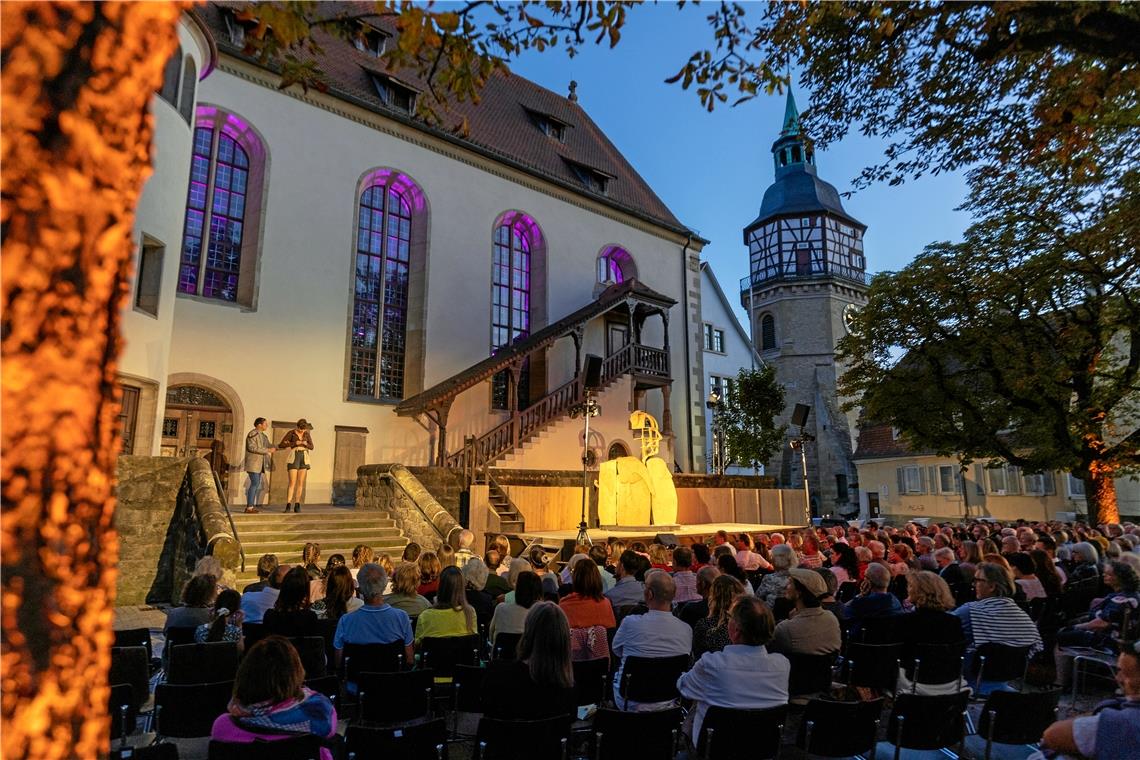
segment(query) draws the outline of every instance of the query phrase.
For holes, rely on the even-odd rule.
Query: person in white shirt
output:
[[[721,651],[704,653],[691,670],[681,675],[677,685],[682,696],[694,701],[694,708],[689,714],[687,727],[694,746],[698,745],[703,722],[709,706],[743,709],[764,709],[788,704],[790,663],[783,655],[769,653],[764,646],[772,637],[775,625],[772,613],[762,601],[753,597],[741,596],[732,607],[728,628],[731,644]]]
[[[631,711],[649,711],[668,708],[674,705],[672,701],[661,703],[640,703],[624,700],[620,694],[620,684],[627,657],[670,657],[690,654],[692,646],[692,629],[684,622],[672,615],[671,607],[676,591],[675,583],[668,573],[660,570],[651,570],[645,575],[644,598],[649,611],[641,615],[627,615],[622,621],[613,641],[612,652],[621,660],[614,676],[613,685],[615,702],[619,709]]]
[[[274,607],[280,592],[280,585],[285,576],[291,568],[289,564],[278,565],[276,570],[268,579],[268,585],[259,591],[248,592],[243,594],[241,600],[241,610],[244,614],[244,622],[252,624],[257,623],[262,623],[265,612]]]

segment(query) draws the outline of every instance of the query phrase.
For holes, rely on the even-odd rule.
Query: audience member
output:
[[[709,605],[708,598],[711,593],[712,584],[720,574],[719,569],[712,565],[705,565],[696,574],[696,590],[701,599],[685,603],[679,606],[677,610],[677,616],[691,628],[695,628],[696,623],[709,616]]]
[[[511,590],[506,572],[499,573],[502,563],[501,555],[498,550],[491,548],[484,554],[484,563],[487,567],[489,572],[485,590],[495,601],[502,596]]]
[[[317,580],[323,578],[324,572],[319,564],[321,555],[320,547],[318,543],[308,542],[302,547],[302,564],[310,579]]]
[[[897,615],[902,612],[901,604],[894,594],[887,592],[891,580],[890,572],[885,565],[874,563],[867,566],[864,579],[860,587],[860,594],[846,604],[844,611],[845,620],[850,621],[850,635],[852,640],[860,640],[862,630],[868,621]]]
[[[259,560],[257,566],[258,581],[250,584],[242,589],[243,594],[247,593],[258,592],[269,586],[268,580],[276,570],[279,564],[278,557],[274,554],[263,554]]]
[[[765,604],[754,597],[740,596],[732,608],[728,625],[730,642],[722,651],[706,653],[695,663],[694,667],[679,678],[677,686],[682,696],[694,702],[693,710],[689,713],[687,729],[694,746],[698,743],[704,719],[710,706],[716,706],[740,709],[762,709],[786,705],[789,697],[788,688],[790,664],[783,655],[768,652],[765,646],[773,636],[774,618]]]
[[[484,715],[494,718],[518,720],[536,720],[565,715],[570,720],[577,710],[571,661],[571,642],[570,629],[565,614],[554,603],[541,601],[531,606],[526,616],[524,629],[518,647],[518,659],[493,661],[488,665],[482,691]],[[513,695],[514,698],[502,699],[503,694]],[[590,567],[597,571],[593,563],[588,563]]]
[[[613,607],[605,597],[602,589],[601,572],[595,563],[587,558],[574,565],[572,577],[572,591],[558,603],[566,616],[570,628],[572,660],[590,660],[609,656],[607,630],[616,626]]]
[[[290,569],[288,565],[279,565],[267,580],[268,585],[259,591],[249,592],[242,595],[241,607],[244,614],[244,622],[250,624],[263,624],[264,615],[266,611],[274,607],[280,592],[281,583]]]
[[[304,567],[296,566],[287,572],[282,582],[280,592],[272,609],[266,611],[263,620],[265,634],[279,635],[288,638],[310,636],[321,636],[322,630],[317,615],[310,608],[310,576]]]
[[[493,598],[484,590],[489,574],[488,569],[479,558],[472,556],[461,568],[465,582],[465,597],[468,604],[475,610],[479,626],[485,626],[489,624],[494,611],[495,603]]]
[[[350,572],[353,579],[355,582],[359,570],[363,565],[373,561],[375,557],[374,550],[369,546],[360,544],[356,546],[352,552]]]
[[[615,609],[628,605],[634,605],[642,602],[645,596],[644,584],[636,579],[636,574],[640,567],[640,561],[637,554],[631,550],[627,550],[622,553],[616,566],[616,583],[605,595]]]
[[[475,536],[473,532],[467,529],[462,529],[459,534],[458,541],[459,546],[455,554],[455,565],[463,569],[467,562],[475,556],[472,548],[475,540]]]
[[[410,666],[414,661],[412,624],[407,613],[387,603],[383,591],[387,583],[387,577],[382,567],[374,563],[368,563],[359,569],[357,579],[364,604],[356,611],[343,615],[338,621],[333,640],[335,666],[339,668],[343,658],[343,651],[346,644],[387,644],[398,641],[404,645],[406,663]]]
[[[508,574],[512,560],[510,544],[508,538],[501,534],[494,537],[490,543],[489,548],[493,549],[499,553],[499,563],[498,574],[504,576]]]
[[[791,568],[787,582],[786,597],[794,606],[794,610],[789,618],[776,625],[770,651],[786,654],[820,655],[838,652],[841,645],[841,632],[839,622],[835,615],[821,608],[822,599],[828,595],[827,583],[815,569]]]
[[[835,576],[838,585],[849,582],[859,582],[859,576],[858,562],[853,548],[845,543],[835,543],[832,548],[832,553],[830,561],[830,568]]]
[[[1100,556],[1092,543],[1083,541],[1075,544],[1070,548],[1071,567],[1068,573],[1068,584],[1074,584],[1085,580],[1098,579],[1100,575],[1097,565]]]
[[[1048,597],[1042,581],[1035,574],[1036,569],[1033,559],[1026,553],[1018,551],[1008,554],[1006,558],[1011,567],[1015,582],[1025,595],[1026,600],[1042,599]]]
[[[1090,619],[1058,631],[1058,644],[1062,646],[1081,646],[1095,648],[1112,648],[1115,639],[1122,634],[1126,616],[1134,616],[1140,608],[1140,581],[1132,565],[1118,561],[1104,563],[1103,582],[1111,589],[1105,597],[1094,600],[1089,611]]]
[[[920,644],[951,645],[966,642],[961,619],[950,613],[955,608],[955,601],[949,586],[943,578],[930,571],[912,571],[907,578],[908,599],[914,611],[891,619],[890,640],[901,644],[898,693],[912,690],[913,671],[911,665],[922,652]],[[915,688],[919,694],[949,694],[958,692],[959,682],[957,678],[942,684],[920,684]]]
[[[419,559],[422,553],[422,549],[418,543],[410,542],[405,547],[402,556],[402,561],[416,563]]]
[[[513,592],[511,601],[505,601],[496,606],[489,627],[488,636],[492,644],[499,633],[520,634],[524,631],[526,615],[531,607],[542,598],[542,585],[537,575],[528,570],[518,574]]]
[[[441,560],[435,552],[425,552],[419,555],[418,563],[420,571],[420,582],[417,588],[417,593],[432,602],[439,586],[443,565]]]
[[[693,553],[694,561],[692,566],[693,572],[698,572],[703,567],[709,564],[711,560],[711,553],[709,547],[703,543],[695,543],[690,547]]]
[[[201,625],[211,622],[211,607],[217,594],[217,578],[212,575],[200,575],[189,578],[182,591],[182,606],[171,609],[167,614],[164,626],[164,635],[172,628],[189,628],[196,629]]]
[[[646,614],[626,616],[622,621],[612,644],[613,655],[620,661],[613,679],[615,703],[622,710],[652,710],[670,707],[672,702],[661,704],[642,704],[632,701],[627,702],[620,694],[621,677],[627,658],[632,656],[643,657],[667,657],[687,655],[691,652],[693,631],[690,627],[670,614],[676,586],[669,575],[661,571],[647,572],[644,588],[644,600],[648,608]]]
[[[961,620],[967,644],[967,672],[973,672],[972,659],[978,647],[990,642],[1016,647],[1029,646],[1031,656],[1041,649],[1042,639],[1033,621],[1013,600],[1014,584],[1008,572],[1001,566],[991,562],[983,562],[977,567],[974,583],[977,600],[960,606],[952,613]]]
[[[772,547],[771,554],[771,562],[774,572],[764,576],[760,583],[760,587],[756,591],[756,596],[764,601],[770,610],[777,600],[784,596],[789,575],[789,570],[797,564],[796,557],[793,549],[785,543],[781,543]]]
[[[606,563],[608,558],[606,546],[596,544],[591,546],[588,552],[589,557],[597,566],[599,570],[604,593],[613,587],[616,583],[615,577],[610,573],[606,571]]]
[[[692,635],[694,657],[698,657],[707,651],[720,651],[729,643],[728,632],[729,613],[736,598],[746,593],[744,587],[738,578],[722,573],[713,581],[708,600],[709,613],[707,617],[696,622]]]
[[[418,617],[415,632],[415,644],[420,645],[423,639],[429,637],[440,637],[463,636],[477,633],[478,629],[475,610],[466,601],[463,574],[458,568],[451,566],[443,569],[440,575],[437,595],[433,606],[423,611]]]
[[[394,579],[392,581],[392,593],[388,594],[385,601],[394,608],[404,611],[414,621],[422,612],[430,607],[431,602],[417,592],[421,578],[421,573],[418,563],[404,562],[396,567]]]
[[[324,594],[322,598],[311,605],[312,611],[321,619],[332,621],[336,621],[349,612],[354,611],[363,606],[364,602],[355,596],[355,585],[349,568],[342,565],[332,569],[322,582],[324,586]]]
[[[243,636],[242,625],[244,616],[240,610],[241,597],[235,590],[227,589],[217,595],[210,622],[199,625],[195,632],[195,641],[202,643],[224,641],[237,643],[239,652],[243,646]]]
[[[693,554],[689,547],[680,546],[673,550],[673,563],[675,570],[673,577],[677,590],[674,603],[678,605],[691,601],[698,601],[701,597],[696,588],[696,573],[692,572]]]

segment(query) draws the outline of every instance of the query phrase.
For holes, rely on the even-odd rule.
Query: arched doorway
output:
[[[608,460],[612,460],[631,455],[628,448],[622,441],[613,441],[610,445],[608,450],[607,457]]]
[[[167,391],[162,426],[161,455],[169,456],[200,457],[209,454],[214,441],[222,441],[222,452],[231,452],[234,437],[232,409],[226,400],[213,391],[201,386],[189,384],[171,385]]]

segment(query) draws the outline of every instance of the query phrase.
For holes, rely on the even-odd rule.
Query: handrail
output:
[[[239,536],[229,508],[228,501],[220,477],[216,471],[212,471],[215,484],[220,500],[225,510],[232,534],[237,543],[239,551],[241,572],[245,573],[246,556]]]

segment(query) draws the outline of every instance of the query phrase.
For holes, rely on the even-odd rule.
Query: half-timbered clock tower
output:
[[[855,426],[854,413],[844,414],[837,391],[837,379],[844,369],[836,362],[836,346],[853,311],[866,303],[866,274],[862,239],[866,226],[845,212],[836,188],[818,177],[812,142],[803,134],[794,98],[789,89],[782,131],[772,147],[776,180],[766,189],[758,217],[742,231],[749,252],[750,276],[741,280],[741,300],[750,318],[753,340],[764,361],[773,365],[786,391],[786,409],[780,421],[790,423],[796,403],[812,407],[803,432],[815,439],[806,444],[808,478],[814,514],[846,515],[857,510],[856,470],[852,460]],[[800,429],[789,425],[788,444],[768,462],[767,473],[776,477],[782,487],[802,487],[804,477],[800,454],[789,445]]]

